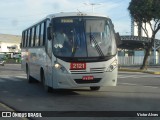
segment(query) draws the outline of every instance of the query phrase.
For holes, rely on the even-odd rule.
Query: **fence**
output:
[[[118,64],[121,66],[125,66],[138,65],[142,65],[144,57],[145,56],[118,56]],[[160,56],[156,56],[156,58],[155,60],[153,56],[149,56],[148,59],[148,65],[160,65]]]

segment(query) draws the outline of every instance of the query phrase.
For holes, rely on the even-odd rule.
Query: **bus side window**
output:
[[[40,45],[41,41],[41,24],[39,24],[39,38],[38,36],[39,40],[38,46],[42,46]]]
[[[34,27],[32,28],[31,39],[31,47],[33,47],[34,35]]]
[[[41,23],[40,38],[40,46],[43,46],[43,40],[44,28],[44,23]]]
[[[48,31],[47,31],[47,28],[49,27],[50,24],[50,21],[48,20],[45,21],[45,39],[47,41],[48,40],[48,33],[47,33]],[[46,43],[47,43],[47,42]]]
[[[35,46],[36,38],[36,27],[34,27],[33,38],[33,48]]]
[[[22,47],[24,47],[25,39],[25,32],[22,32],[22,42],[21,40]]]
[[[35,42],[35,46],[39,46],[39,41],[40,43],[39,39],[39,35],[40,29],[39,30],[40,26],[38,24],[36,27],[36,33]]]
[[[46,25],[46,21],[44,21],[44,25],[43,38],[43,47],[45,45],[46,41],[46,28],[47,30]]]
[[[25,40],[25,47],[27,47],[28,39],[28,31],[29,30],[25,31],[25,37],[26,35]]]
[[[30,28],[28,31],[27,43],[27,47],[29,47],[30,41]]]
[[[29,40],[30,44],[29,42],[29,47],[32,47],[32,31],[33,31],[31,27],[30,29],[30,33]]]

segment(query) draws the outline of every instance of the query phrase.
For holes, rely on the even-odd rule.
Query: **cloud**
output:
[[[26,3],[26,9],[27,7],[29,11],[33,13],[31,14],[38,13],[42,13],[42,14],[47,12],[51,12],[54,13],[65,11],[66,13],[66,11],[70,11],[77,7],[81,4],[82,1],[65,0],[33,0],[35,1],[31,0],[27,0],[25,1]]]
[[[48,12],[52,13],[63,12],[68,12],[72,11],[73,12],[78,10],[84,12],[84,11],[87,12],[92,12],[92,6],[90,5],[86,5],[83,3],[87,3],[86,0],[75,0],[77,1],[73,0],[33,0],[35,1],[31,0],[25,0],[25,2],[26,6],[25,6],[28,10],[27,14],[40,14],[38,13],[44,14]],[[108,2],[110,1],[101,3],[101,5],[96,5],[94,6],[95,10],[95,12],[101,13],[105,13],[105,15],[108,11],[108,13],[113,11],[113,9],[119,6],[120,6],[120,4],[112,2]]]
[[[43,18],[49,14],[57,13],[62,12],[75,12],[79,11],[84,12],[92,12],[92,6],[87,5],[83,4],[87,2],[90,3],[101,3],[101,5],[96,5],[94,6],[96,14],[97,13],[103,14],[112,18],[115,24],[115,30],[116,28],[119,32],[120,31],[127,28],[126,26],[131,24],[130,23],[130,19],[129,21],[128,18],[129,17],[126,18],[124,26],[122,25],[121,20],[125,20],[123,19],[119,20],[119,18],[123,15],[128,13],[126,4],[128,0],[124,0],[125,2],[117,0],[110,1],[106,1],[100,2],[103,0],[98,1],[92,0],[46,0],[20,0],[22,1],[16,0],[2,0],[0,6],[0,12],[1,16],[0,17],[0,21],[1,23],[4,18],[6,21],[7,22],[3,21],[4,25],[0,25],[0,27],[4,27],[8,28],[10,27],[9,25],[13,26],[14,24],[16,30],[14,32],[20,33],[21,35],[21,31],[19,31],[19,29],[23,29]],[[128,20],[128,22],[126,22],[127,20]],[[117,27],[118,25],[118,29]]]

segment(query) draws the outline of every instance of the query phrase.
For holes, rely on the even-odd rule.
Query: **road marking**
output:
[[[3,75],[5,76],[0,76],[0,79],[3,78],[1,79],[6,78],[26,78],[26,76],[18,75],[19,76],[15,76]]]
[[[130,78],[137,76],[135,75],[126,75],[128,76],[124,75],[120,76],[118,74],[118,78],[127,78],[132,77]]]
[[[148,86],[143,86],[146,87],[151,88],[155,88],[156,89],[160,87]]]
[[[0,75],[0,78],[10,78],[12,76],[4,75]]]
[[[4,77],[9,76],[9,77],[22,76],[26,76],[26,74],[16,74],[14,75],[0,75],[0,77]]]
[[[133,72],[125,72],[119,71],[118,74],[133,74]],[[148,74],[146,73],[138,72],[134,72],[134,74]]]
[[[160,78],[160,76],[154,75],[118,75],[118,78],[154,78],[152,77],[156,78]]]
[[[132,86],[136,86],[138,84],[126,83],[118,83],[121,85],[127,85]]]
[[[160,75],[159,77],[157,76],[158,77],[154,76],[136,76],[132,78],[160,78]]]
[[[25,76],[14,76],[17,78],[28,78]]]
[[[23,81],[21,80],[16,78],[10,77],[2,77],[4,78],[0,78],[0,80],[3,80],[1,81],[0,82],[5,82],[6,80],[9,81]]]
[[[145,87],[152,88],[156,89],[160,87],[151,86],[139,85],[141,84],[137,85],[139,84],[126,83],[119,83],[119,85],[123,85],[134,86],[140,86]]]

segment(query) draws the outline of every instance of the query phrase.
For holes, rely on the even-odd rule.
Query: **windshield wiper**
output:
[[[73,46],[72,48],[72,52],[71,57],[74,57],[77,50],[77,45],[76,40],[77,40],[76,36],[77,38],[76,34],[76,30],[74,28],[73,33],[74,37],[75,37],[73,41],[74,48]]]
[[[94,41],[95,47],[97,51],[101,57],[104,57],[104,55],[96,39],[95,38],[91,33],[90,31],[90,42],[92,39],[93,43]]]

